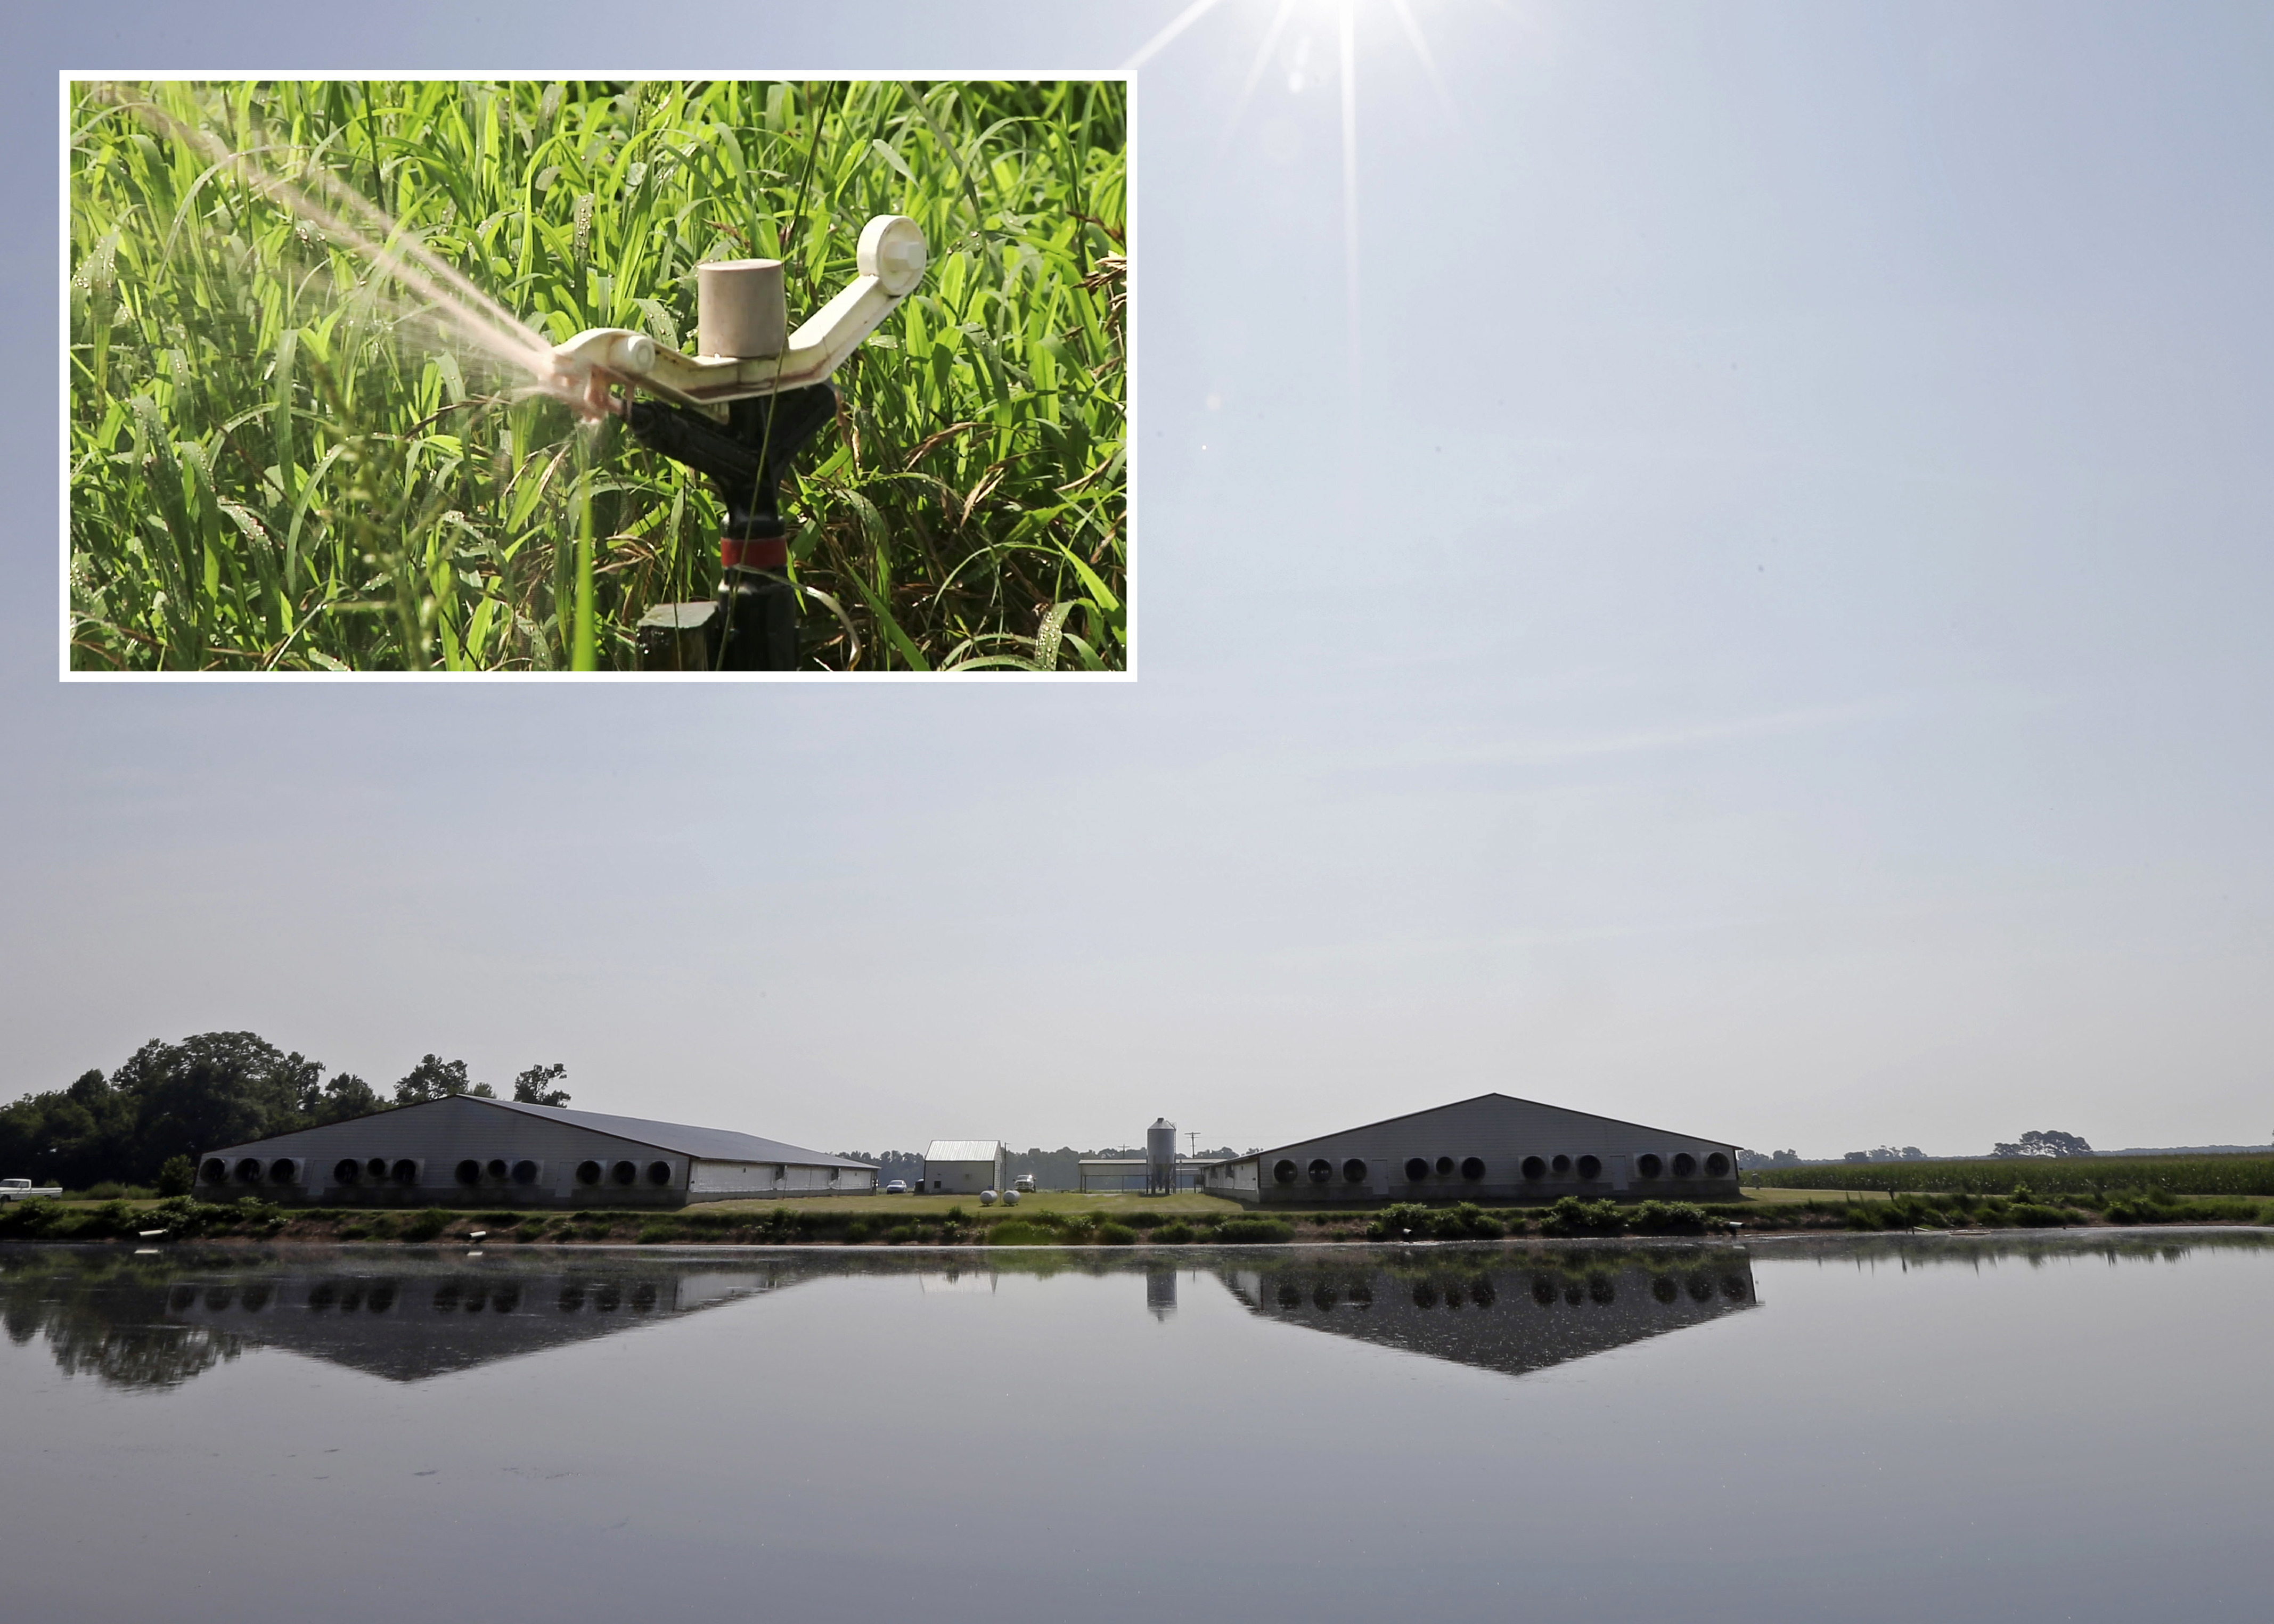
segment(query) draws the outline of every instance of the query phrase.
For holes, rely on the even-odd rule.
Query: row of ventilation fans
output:
[[[215,1156],[202,1163],[201,1181],[209,1185],[290,1186],[305,1182],[305,1159],[286,1157],[267,1162],[249,1156],[233,1163]],[[419,1159],[373,1157],[366,1160],[348,1158],[338,1161],[332,1169],[332,1183],[340,1186],[386,1185],[410,1188],[420,1184],[425,1165]],[[485,1162],[470,1158],[459,1161],[453,1170],[456,1184],[469,1188],[508,1184],[528,1188],[540,1183],[544,1164],[532,1160],[493,1158]],[[628,1159],[607,1163],[591,1159],[577,1164],[576,1181],[587,1188],[602,1184],[670,1186],[674,1176],[672,1163],[658,1160],[644,1167]]]
[[[1600,1178],[1603,1166],[1597,1155],[1557,1154],[1549,1158],[1532,1154],[1523,1159],[1518,1169],[1525,1182],[1576,1178],[1585,1183]],[[1404,1171],[1408,1184],[1422,1184],[1434,1176],[1478,1183],[1485,1179],[1488,1169],[1483,1159],[1474,1156],[1458,1159],[1443,1154],[1434,1161],[1418,1155],[1404,1162]],[[1306,1174],[1311,1183],[1323,1185],[1333,1182],[1337,1169],[1329,1158],[1310,1160],[1306,1169],[1288,1157],[1277,1160],[1272,1169],[1276,1183],[1290,1186]],[[1647,1180],[1659,1178],[1668,1171],[1669,1160],[1646,1152],[1633,1160],[1636,1177]],[[1683,1151],[1670,1157],[1671,1177],[1682,1180],[1698,1176],[1700,1159]],[[1352,1157],[1340,1164],[1344,1183],[1359,1186],[1367,1182],[1369,1164],[1362,1158]],[[1719,1178],[1728,1176],[1731,1165],[1726,1153],[1712,1152],[1702,1160],[1706,1177]]]

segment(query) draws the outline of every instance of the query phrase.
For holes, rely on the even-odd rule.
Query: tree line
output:
[[[2093,1154],[2092,1147],[2082,1137],[2060,1131],[2031,1131],[2023,1132],[2016,1142],[1997,1142],[1990,1154],[1996,1158],[2055,1158]],[[1742,1171],[1822,1164],[1800,1158],[1793,1148],[1764,1153],[1749,1149],[1738,1150],[1738,1165]],[[1845,1152],[1840,1161],[1851,1163],[1931,1160],[1919,1147],[1883,1145],[1874,1149]]]
[[[34,1182],[81,1190],[96,1184],[151,1184],[175,1157],[455,1094],[497,1098],[490,1086],[471,1079],[466,1063],[427,1054],[385,1095],[352,1071],[325,1075],[329,1068],[297,1052],[285,1053],[252,1032],[200,1034],[172,1043],[151,1039],[109,1075],[92,1068],[64,1089],[26,1094],[0,1109],[0,1177],[31,1177]],[[561,1107],[568,1102],[563,1064],[531,1065],[514,1079],[512,1098],[523,1102]]]

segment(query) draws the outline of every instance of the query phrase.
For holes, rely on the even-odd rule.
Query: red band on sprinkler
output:
[[[776,537],[741,540],[730,538],[721,538],[722,568],[740,568],[780,571],[787,567],[787,538]]]

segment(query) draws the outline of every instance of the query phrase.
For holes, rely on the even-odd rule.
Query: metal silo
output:
[[[1176,1175],[1176,1127],[1165,1118],[1159,1118],[1147,1132],[1148,1193],[1169,1194],[1174,1192]]]

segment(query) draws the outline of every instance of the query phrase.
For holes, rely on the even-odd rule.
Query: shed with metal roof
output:
[[[739,1132],[461,1094],[203,1152],[198,1162],[200,1194],[254,1194],[282,1202],[388,1206],[475,1200],[500,1206],[674,1207],[709,1200],[873,1192],[876,1169],[869,1164]]]
[[[1006,1173],[1006,1151],[998,1139],[944,1139],[932,1141],[925,1154],[922,1188],[926,1192],[971,1194],[1004,1190]]]

